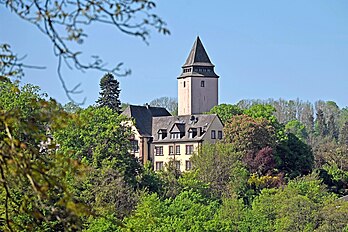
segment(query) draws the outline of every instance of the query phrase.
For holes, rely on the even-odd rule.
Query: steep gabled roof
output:
[[[182,66],[185,67],[195,65],[214,66],[211,62],[205,49],[198,35],[197,37],[192,48],[186,61],[184,65]]]
[[[148,105],[144,106],[141,106],[131,105],[126,108],[122,114],[124,115],[135,119],[136,127],[137,128],[140,135],[145,136],[151,136],[152,132],[152,118],[155,117],[167,116],[171,116],[171,115],[165,108],[159,107],[153,107]]]

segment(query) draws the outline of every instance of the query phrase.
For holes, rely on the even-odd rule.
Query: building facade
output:
[[[197,115],[176,116],[164,117],[159,117],[153,118],[153,131],[152,129],[153,138],[152,142],[153,156],[151,157],[154,162],[154,168],[156,171],[164,169],[164,164],[173,161],[177,169],[181,171],[190,170],[192,166],[190,159],[193,153],[198,150],[203,143],[215,143],[223,138],[223,125],[219,117],[214,114],[207,115],[203,114]]]
[[[171,116],[167,110],[161,107],[141,106],[137,106],[131,105],[122,113],[132,119],[131,124],[135,136],[131,138],[132,148],[132,152],[140,161],[144,163],[149,160],[153,163],[154,170],[158,171],[163,169],[166,163],[173,161],[179,171],[190,170],[192,166],[190,158],[194,152],[198,150],[201,145],[205,143],[215,143],[223,138],[223,125],[219,117],[214,114],[203,114],[218,104],[218,81],[219,77],[214,70],[214,66],[211,62],[207,54],[199,37],[197,37],[186,61],[182,68],[182,72],[178,78],[178,116]]]

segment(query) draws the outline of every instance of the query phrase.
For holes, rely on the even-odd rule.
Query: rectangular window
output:
[[[193,145],[186,145],[186,153],[185,154],[189,155],[193,153]]]
[[[187,171],[188,170],[191,170],[192,168],[191,161],[187,160],[186,163],[185,167]]]
[[[180,161],[175,161],[175,168],[180,171],[180,165],[181,167],[180,162]]]
[[[217,131],[213,130],[211,132],[211,139],[216,139],[216,132]]]
[[[176,154],[180,154],[180,145],[177,145],[175,148]]]
[[[183,85],[184,89],[186,86],[186,82],[184,80]]]
[[[169,146],[169,155],[173,155],[174,153],[174,146]]]
[[[156,156],[163,156],[163,146],[156,146],[155,149]]]
[[[162,170],[163,168],[163,161],[159,161],[161,162],[156,162],[155,170],[158,171]]]
[[[201,87],[205,87],[205,82],[203,81],[201,81]]]
[[[223,135],[222,131],[219,130],[218,133],[218,139],[221,140]]]
[[[131,146],[132,152],[138,152],[139,148],[138,144],[138,140],[131,140],[130,143],[131,141]]]

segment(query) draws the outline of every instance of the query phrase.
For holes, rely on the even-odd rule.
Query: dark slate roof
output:
[[[171,115],[165,108],[159,107],[154,107],[147,105],[145,106],[141,106],[131,105],[126,108],[122,114],[135,119],[136,127],[137,128],[140,135],[145,136],[151,136],[152,130],[152,120],[154,117],[167,116],[171,116]]]
[[[184,65],[182,66],[185,67],[195,65],[214,66],[211,62],[200,39],[198,35],[197,37],[192,48],[186,61]]]
[[[158,117],[153,118],[152,122],[153,128],[152,127],[153,143],[169,142],[173,142],[180,141],[180,142],[187,141],[201,141],[206,132],[215,118],[218,118],[216,114],[210,114],[208,115],[202,114],[198,115],[194,115],[194,119],[191,115],[180,116]],[[178,139],[170,139],[170,133],[172,129],[176,133],[179,127],[180,132],[181,131],[185,133],[183,137]],[[198,135],[193,138],[189,138],[189,134],[188,132],[190,128],[197,128]],[[163,139],[159,139],[158,135],[158,131],[162,129],[167,130],[167,137]],[[202,133],[199,132],[202,131]]]
[[[188,77],[197,77],[214,78],[218,78],[218,76],[214,71],[214,66],[211,62],[207,53],[199,37],[197,36],[193,46],[185,63],[182,67],[183,71],[179,77],[178,78],[178,79]]]

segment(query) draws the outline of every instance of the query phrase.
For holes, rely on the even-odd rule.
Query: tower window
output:
[[[201,81],[201,87],[205,87],[205,82],[203,81]]]
[[[184,80],[183,85],[184,89],[186,86],[186,82]]]

